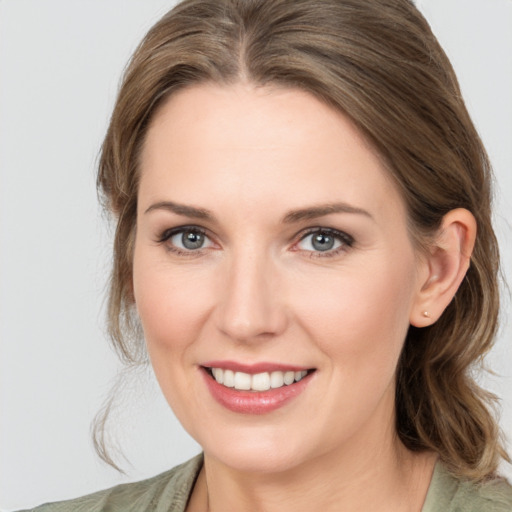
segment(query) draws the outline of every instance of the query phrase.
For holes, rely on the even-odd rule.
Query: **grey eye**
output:
[[[300,240],[298,245],[301,250],[316,252],[325,252],[334,250],[347,243],[342,238],[328,231],[319,231],[308,234]]]
[[[334,237],[330,235],[322,233],[318,233],[312,236],[311,244],[315,250],[322,251],[330,250],[334,247],[335,241]]]
[[[188,229],[174,234],[170,239],[171,243],[176,247],[182,249],[189,250],[193,251],[194,250],[200,249],[207,245],[208,239],[201,231]]]

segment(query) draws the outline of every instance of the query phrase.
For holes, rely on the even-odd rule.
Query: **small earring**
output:
[[[423,311],[423,316],[426,318],[430,318],[431,315],[430,314],[428,311]]]

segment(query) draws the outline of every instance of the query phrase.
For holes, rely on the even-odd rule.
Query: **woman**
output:
[[[130,362],[141,357],[142,338],[133,335],[141,324],[148,354],[163,393],[180,421],[204,449],[204,455],[149,481],[122,486],[71,502],[46,506],[51,510],[394,510],[512,510],[512,492],[508,483],[495,477],[499,460],[507,457],[489,409],[489,396],[472,381],[471,367],[491,346],[497,324],[497,247],[490,220],[490,178],[487,157],[461,99],[454,72],[423,18],[409,0],[277,1],[193,0],[181,3],[152,28],[130,62],[103,146],[98,183],[117,222],[109,316],[112,336],[122,356]]]

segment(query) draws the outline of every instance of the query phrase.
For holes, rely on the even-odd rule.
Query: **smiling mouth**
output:
[[[297,371],[281,371],[263,372],[254,374],[213,367],[203,367],[207,374],[219,384],[225,387],[240,391],[248,391],[261,392],[273,389],[277,389],[292,385],[300,381],[315,370],[314,369]]]

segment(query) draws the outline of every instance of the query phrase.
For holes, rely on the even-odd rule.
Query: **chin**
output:
[[[240,446],[233,449],[233,447],[215,450],[212,453],[205,450],[205,454],[214,458],[224,465],[241,473],[282,473],[290,471],[300,465],[302,458],[297,452],[293,453],[283,451],[276,447],[272,447],[266,446],[262,448],[258,447],[244,448]]]
[[[227,432],[223,435],[217,430],[215,437],[211,437],[198,441],[202,446],[206,456],[214,459],[224,465],[239,472],[254,473],[277,473],[289,471],[297,467],[309,459],[315,451],[312,445],[309,450],[302,435],[302,441],[298,441],[299,437],[287,432],[273,431],[269,428],[250,428],[246,429],[238,427],[236,433],[232,434]]]

